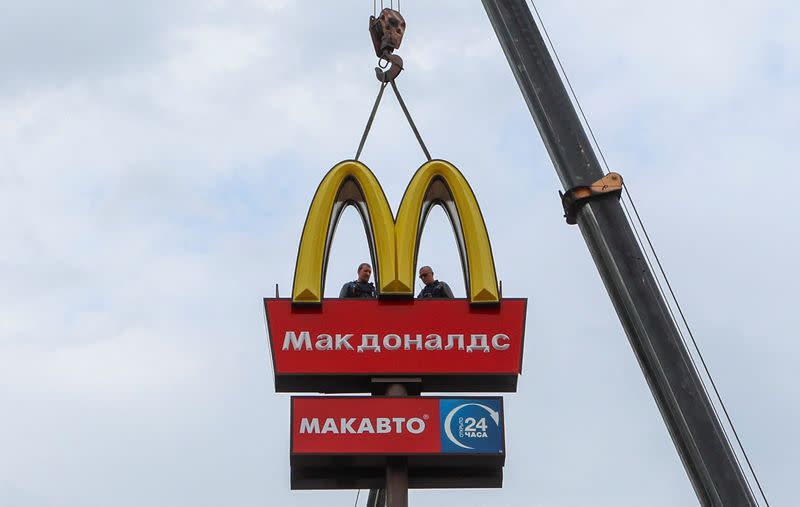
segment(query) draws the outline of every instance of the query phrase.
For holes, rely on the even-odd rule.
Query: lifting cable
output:
[[[359,158],[364,146],[382,98],[383,93],[387,84],[388,83],[381,83],[378,94],[376,98],[372,109],[363,133],[356,153],[354,159],[357,161]]]
[[[377,0],[373,0],[373,16],[376,16],[377,12]],[[393,0],[390,0],[390,9],[394,9],[393,4]],[[383,0],[381,0],[381,9],[382,11],[384,7],[384,3]],[[397,11],[400,11],[400,0],[398,0],[398,6]]]
[[[624,192],[636,217],[635,222],[624,200],[621,200],[625,212],[631,224],[638,242],[644,254],[648,265],[658,286],[659,290],[667,305],[670,315],[676,326],[684,346],[688,346],[685,336],[679,324],[683,323],[710,383],[714,393],[722,409],[749,470],[767,507],[769,503],[757,475],[739,436],[707,364],[687,320],[641,217],[630,193],[628,185],[623,185]],[[569,89],[571,95],[590,134],[593,143],[600,155],[606,175],[610,172],[608,163],[564,68],[542,18],[533,0],[531,0],[532,7]],[[672,301],[668,298],[658,276],[659,272],[663,278]],[[655,270],[647,250],[652,253],[659,270]],[[637,222],[646,240],[647,248],[642,240],[637,227]],[[734,456],[740,471],[742,467],[738,455],[734,451]],[[749,478],[745,476],[748,488],[755,498]],[[673,302],[682,321],[678,321],[672,307]],[[700,377],[703,389],[709,395],[705,380]],[[727,432],[723,426],[724,438],[731,444]],[[692,354],[688,354],[696,370],[697,365]],[[715,406],[712,402],[712,407],[718,420],[719,415]]]
[[[400,12],[400,1],[398,0],[398,9],[394,11],[394,1],[390,0],[390,5],[387,16],[389,20],[384,19],[384,2],[381,0],[381,13],[380,20],[376,19],[377,13],[377,0],[373,0],[373,15],[370,21],[370,32],[378,59],[378,65],[375,69],[377,78],[381,82],[378,93],[369,116],[357,150],[354,159],[359,160],[382,99],[386,86],[390,84],[415,137],[428,161],[431,161],[431,156],[400,93],[395,80],[403,68],[402,58],[392,52],[401,45],[403,32],[400,28],[396,30],[390,26],[405,28],[405,23]],[[390,66],[389,70],[383,71]],[[389,29],[391,33],[385,32]]]
[[[375,100],[374,104],[363,133],[354,159],[358,161],[361,154],[380,104],[386,86],[390,83],[394,92],[412,130],[427,160],[431,161],[431,156],[415,124],[394,80],[388,83],[384,82],[380,84],[379,92]]]

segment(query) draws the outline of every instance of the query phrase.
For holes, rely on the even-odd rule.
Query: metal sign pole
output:
[[[408,507],[408,479],[407,458],[403,457],[393,457],[388,460],[386,472],[386,499],[387,507]]]
[[[409,487],[408,478],[407,458],[403,457],[391,457],[387,460],[386,475],[386,507],[408,507],[408,491]],[[408,395],[408,391],[405,385],[401,384],[390,384],[387,388],[386,395],[392,397],[404,397]]]

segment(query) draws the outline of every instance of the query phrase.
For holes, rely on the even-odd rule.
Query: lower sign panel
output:
[[[410,488],[480,487],[501,487],[505,454],[502,397],[411,397],[401,398],[379,397],[292,397],[291,480],[293,489],[343,489],[383,487],[387,458],[404,457],[408,464]]]

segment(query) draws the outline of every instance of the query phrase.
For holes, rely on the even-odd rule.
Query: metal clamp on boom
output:
[[[611,194],[620,199],[623,185],[623,179],[621,175],[615,172],[611,172],[594,183],[588,186],[580,186],[572,188],[565,193],[558,191],[561,198],[567,224],[574,225],[577,223],[576,218],[577,213],[583,205],[592,199]]]

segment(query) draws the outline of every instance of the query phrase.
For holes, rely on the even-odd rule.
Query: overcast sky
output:
[[[378,86],[373,71],[375,59],[366,29],[373,2],[249,0],[99,1],[2,0],[0,29],[0,507],[352,506],[357,492],[291,492],[288,477],[289,399],[274,392],[261,298],[290,291],[296,250],[307,207],[319,180],[334,163],[353,156]],[[787,0],[676,2],[539,0],[541,12],[612,169],[624,174],[772,505],[797,505],[800,464],[798,249],[797,161],[800,108],[800,6]],[[688,479],[577,228],[566,225],[561,215],[558,180],[480,2],[403,0],[408,30],[400,52],[407,66],[398,83],[433,156],[450,160],[466,174],[483,208],[505,296],[529,297],[524,369],[517,394],[506,396],[508,454],[504,489],[411,492],[413,506],[696,506]],[[395,210],[411,175],[424,159],[392,95],[387,95],[362,158],[378,175]],[[420,258],[461,295],[465,294],[455,244],[444,214],[437,209],[422,240]],[[326,293],[332,297],[369,255],[360,222],[350,209],[334,242]]]

